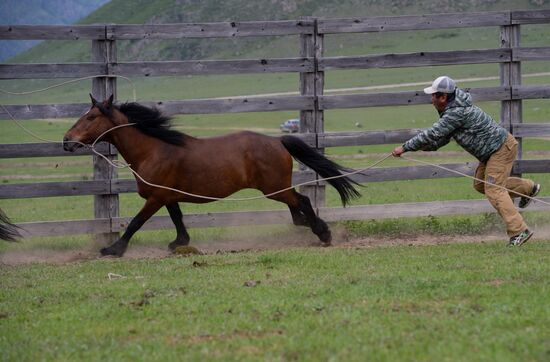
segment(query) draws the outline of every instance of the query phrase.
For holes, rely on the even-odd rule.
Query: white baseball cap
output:
[[[456,84],[454,80],[447,76],[441,76],[434,80],[431,86],[424,89],[425,94],[431,94],[439,92],[444,93],[453,93],[456,88]]]

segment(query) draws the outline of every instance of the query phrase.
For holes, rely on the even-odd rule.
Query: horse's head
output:
[[[99,102],[90,94],[92,105],[90,109],[82,116],[78,120],[65,134],[63,140],[63,146],[64,150],[72,152],[84,145],[81,144],[92,144],[98,137],[111,128],[115,126],[115,124],[112,119],[114,110],[113,103],[113,95],[108,99],[102,102]]]

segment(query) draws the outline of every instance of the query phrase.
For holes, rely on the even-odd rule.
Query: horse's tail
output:
[[[18,231],[19,228],[15,225],[11,223],[9,219],[4,212],[0,208],[0,239],[10,241],[16,241],[21,236]]]
[[[319,174],[322,178],[328,178],[342,175],[341,171],[345,172],[349,172],[350,170],[328,159],[309,146],[299,138],[291,136],[282,136],[281,141],[284,146],[293,157],[298,161],[304,164]],[[359,192],[354,187],[354,185],[360,185],[346,176],[334,178],[326,181],[338,191],[344,206],[349,203],[350,200],[361,196]]]

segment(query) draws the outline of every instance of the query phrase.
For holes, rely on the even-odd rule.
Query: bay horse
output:
[[[316,215],[308,198],[291,188],[292,168],[292,157],[309,167],[323,177],[341,176],[346,169],[323,156],[297,137],[290,136],[272,137],[247,131],[209,138],[196,138],[174,130],[170,128],[170,118],[165,116],[156,108],[151,108],[135,103],[125,103],[118,106],[113,104],[113,96],[100,103],[91,95],[91,107],[66,133],[63,140],[64,149],[71,152],[85,144],[93,143],[99,137],[115,146],[121,155],[137,174],[149,183],[160,185],[198,195],[216,198],[224,198],[240,190],[247,188],[257,189],[272,199],[287,204],[295,225],[309,226],[324,245],[330,245],[331,233],[327,224]],[[174,250],[179,246],[189,245],[190,237],[183,223],[179,202],[204,203],[213,201],[148,185],[136,176],[138,194],[146,200],[144,206],[131,221],[122,236],[110,246],[101,249],[101,255],[122,256],[127,248],[130,238],[144,223],[162,207],[166,207],[176,228],[177,238],[169,244],[169,249]],[[327,181],[338,191],[344,206],[353,198],[361,196],[354,186],[355,182],[346,176]],[[285,188],[289,190],[269,195]]]

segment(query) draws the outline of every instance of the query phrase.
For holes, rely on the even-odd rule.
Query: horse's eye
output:
[[[93,115],[89,115],[88,117],[87,115],[87,120],[91,121],[95,119],[97,117]]]

